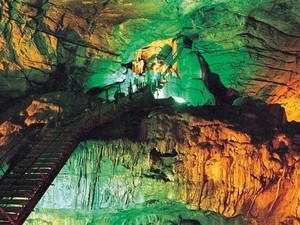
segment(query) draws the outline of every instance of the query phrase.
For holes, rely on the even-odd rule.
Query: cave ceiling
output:
[[[193,55],[196,51],[207,64],[211,72],[217,75],[224,86],[237,91],[240,96],[251,96],[269,103],[278,103],[284,107],[289,121],[300,121],[300,91],[299,67],[300,63],[300,3],[296,0],[283,1],[261,0],[246,1],[239,0],[131,0],[0,0],[0,93],[3,99],[21,97],[37,93],[64,90],[83,92],[97,86],[104,86],[118,80],[122,66],[131,62],[136,51],[149,45],[154,41],[176,38],[180,36],[186,37],[192,42],[190,48],[182,57],[181,70],[194,72]],[[207,99],[199,104],[211,103],[212,94],[206,90],[200,93]],[[182,79],[187,76],[183,71]]]

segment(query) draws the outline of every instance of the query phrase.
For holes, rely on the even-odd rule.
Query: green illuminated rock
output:
[[[93,130],[92,139],[110,139],[110,141],[89,141],[81,143],[41,200],[27,222],[31,224],[40,223],[64,224],[137,224],[178,224],[178,216],[197,220],[204,224],[230,224],[244,225],[249,224],[249,220],[256,224],[264,225],[297,222],[299,215],[297,211],[299,193],[291,189],[299,190],[299,155],[298,126],[294,124],[275,124],[276,116],[272,114],[272,108],[248,103],[248,107],[216,107],[209,106],[189,109],[190,113],[179,113],[175,110],[169,114],[162,113],[162,107],[141,117],[136,116],[141,112],[135,112],[135,118],[130,115],[123,115],[121,119]],[[290,167],[294,168],[286,178],[284,174]],[[243,220],[239,215],[244,215],[248,220]],[[120,137],[127,137],[131,139],[116,139]],[[227,219],[217,213],[229,217]],[[296,131],[287,133],[293,129]]]
[[[300,48],[299,31],[299,6],[297,0],[293,0],[277,2],[256,0],[251,2],[240,1],[209,1],[173,0],[169,1],[151,0],[140,1],[134,0],[126,1],[60,1],[56,0],[44,1],[8,1],[0,0],[0,34],[0,94],[14,97],[23,96],[29,93],[40,92],[54,88],[43,88],[49,86],[49,80],[56,76],[59,65],[64,64],[67,77],[62,86],[66,89],[81,91],[86,91],[93,87],[106,84],[106,77],[118,71],[122,63],[127,63],[131,61],[135,51],[148,45],[153,41],[158,40],[177,37],[183,35],[189,37],[193,42],[193,50],[199,52],[207,62],[212,72],[218,75],[225,87],[237,90],[240,94],[254,96],[270,103],[279,103],[285,107],[288,112],[288,120],[299,120],[299,115],[291,111],[299,111],[299,107],[293,103],[299,99],[298,86],[294,85],[299,76],[299,66],[298,53]],[[183,81],[183,88],[200,89],[203,93],[197,96],[199,92],[183,94],[191,104],[204,104],[213,102],[213,97],[206,91],[201,82],[192,83]],[[199,68],[194,66],[196,62],[192,60],[189,68],[184,67],[184,71],[190,71],[195,74]],[[283,88],[287,84],[295,93],[292,98]],[[113,82],[114,78],[110,78],[108,82]],[[179,88],[173,92],[180,92]]]
[[[26,225],[37,224],[69,224],[76,225],[93,224],[106,225],[133,224],[137,225],[144,224],[177,224],[179,221],[179,215],[185,218],[198,220],[205,224],[208,223],[214,225],[228,225],[234,222],[241,225],[249,224],[240,217],[228,219],[216,213],[207,211],[199,211],[188,209],[183,203],[179,201],[179,189],[180,184],[176,182],[171,174],[167,175],[173,182],[167,182],[164,180],[166,175],[160,175],[155,172],[151,172],[149,161],[149,156],[151,145],[135,143],[128,141],[116,140],[118,141],[105,142],[97,141],[82,143],[77,149],[41,200],[35,210],[30,216],[25,223]]]

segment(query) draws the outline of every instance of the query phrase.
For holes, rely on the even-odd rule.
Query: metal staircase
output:
[[[95,127],[108,122],[116,118],[125,112],[144,103],[151,103],[153,98],[148,88],[125,98],[119,100],[118,104],[111,103],[104,106],[100,105],[90,108],[87,112],[83,113],[72,120],[69,124],[50,127],[46,127],[40,131],[36,140],[27,145],[13,157],[13,163],[0,180],[0,224],[19,225],[23,223],[32,211],[36,205],[53,181],[73,152],[83,135],[85,135]]]

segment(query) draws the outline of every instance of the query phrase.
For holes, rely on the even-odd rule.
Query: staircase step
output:
[[[55,129],[56,130],[50,130],[46,132],[43,132],[43,137],[51,137],[61,135],[63,132],[63,130],[59,130]]]
[[[32,153],[29,153],[27,156],[27,158],[36,157],[42,156],[43,157],[51,156],[55,157],[56,156],[60,156],[64,154],[61,152],[48,152],[50,153],[44,152],[41,153],[35,152]]]
[[[61,133],[59,134],[61,135],[56,136],[58,135],[52,136],[57,140],[69,140],[73,138],[74,138],[77,133],[77,130],[75,133],[73,129],[72,131],[67,130]]]
[[[35,171],[40,169],[41,170],[45,169],[46,170],[51,170],[55,168],[56,163],[50,163],[46,164],[43,162],[35,162],[37,163],[25,164],[18,164],[18,166],[13,169],[14,172],[21,173],[19,172],[28,170],[28,172]]]
[[[34,185],[38,186],[42,185],[44,180],[40,179],[34,179],[36,180],[30,179],[19,179],[13,178],[9,179],[9,178],[4,180],[0,183],[2,184],[6,184],[19,185]]]
[[[6,214],[7,215],[13,220],[15,221],[18,217],[18,214],[16,213],[11,212],[13,213],[9,213],[5,212]],[[8,221],[8,220],[5,215],[4,216],[1,212],[0,214],[1,215],[0,219],[3,219],[4,221]],[[2,221],[0,224],[2,225]]]
[[[54,157],[48,158],[50,157],[46,158],[48,157],[44,158],[46,157],[42,157],[34,159],[36,160],[36,164],[39,165],[43,164],[45,162],[49,162],[49,163],[51,162],[55,164],[57,164],[58,161],[59,163],[62,159],[63,158]]]
[[[37,174],[41,173],[42,174],[46,174],[50,173],[53,169],[51,168],[38,168],[40,167],[31,168],[33,167],[29,168],[24,168],[16,167],[18,168],[14,168],[12,172],[16,174],[21,174],[26,172],[26,174]]]
[[[15,166],[15,169],[26,169],[30,170],[33,169],[31,170],[46,169],[52,169],[56,167],[54,165],[56,164],[51,163],[53,164],[47,164],[41,163],[39,164],[33,163],[29,164],[18,164],[16,168]]]
[[[61,146],[70,144],[72,143],[66,142],[63,140],[61,141],[56,141],[51,143],[47,143],[47,145],[40,144],[33,146],[32,150],[39,151],[43,150],[43,151],[47,149],[51,149],[60,148]]]
[[[29,160],[39,162],[45,162],[49,161],[47,162],[52,162],[54,163],[61,160],[61,157],[57,157],[56,155],[56,157],[52,156],[44,157],[46,156],[42,156],[38,157],[31,157],[26,159]]]
[[[49,148],[47,147],[51,144],[48,142],[38,142],[40,143],[33,144],[32,150],[33,149],[42,149]]]
[[[3,225],[11,225],[11,223],[6,220],[4,221],[0,219],[0,224]]]
[[[27,157],[27,158],[36,157],[49,157],[51,158],[63,155],[64,153],[62,151],[58,151],[56,152],[33,152],[28,154]]]
[[[63,139],[58,139],[54,142],[59,144],[62,145],[69,145],[74,143],[75,142],[74,138],[70,139],[62,138]]]
[[[0,224],[2,225],[6,225],[7,224],[12,225],[6,217],[7,216],[3,215],[0,211]],[[10,216],[11,219],[15,221],[17,219],[17,215],[10,215],[8,213],[8,216]]]
[[[38,158],[50,158],[48,159],[60,157],[65,154],[64,152],[60,151],[55,152],[51,151],[53,152],[34,152],[27,155],[26,159],[33,160],[31,159]]]
[[[15,180],[18,179],[35,180],[43,180],[42,176],[39,174],[10,174],[4,179],[7,180],[11,179]]]
[[[20,161],[21,165],[26,164],[33,164],[40,165],[40,164],[44,165],[48,164],[49,165],[54,164],[58,161],[57,158],[28,158],[24,159],[21,163]]]
[[[52,167],[55,167],[57,163],[61,161],[61,159],[59,158],[49,158],[47,161],[47,158],[40,158],[36,159],[36,160],[34,164],[38,166],[44,165],[48,165]]]
[[[45,146],[49,146],[56,142],[57,142],[57,141],[56,137],[50,137],[52,138],[48,137],[50,138],[44,137],[43,137],[40,142],[40,143],[44,143],[48,145]]]
[[[57,145],[66,144],[64,145],[70,144],[74,142],[74,139],[72,138],[68,139],[64,137],[65,138],[49,139],[42,139],[39,143],[33,144],[33,149],[37,149],[41,148],[42,149],[49,148],[50,146]]]
[[[14,171],[23,170],[30,170],[28,171],[32,170],[45,169],[54,169],[56,164],[55,162],[42,162],[36,161],[38,162],[30,163],[26,163],[18,164],[17,168],[16,166],[14,170]]]
[[[69,142],[59,141],[61,142],[56,142],[51,144],[47,149],[48,150],[51,152],[52,151],[61,151],[68,147],[69,146],[73,144],[73,142]]]
[[[51,139],[57,138],[63,135],[65,135],[64,132],[65,131],[54,131],[56,132],[51,131],[50,132],[44,133],[42,137],[43,139],[46,138],[53,138]]]
[[[51,147],[52,146],[59,146],[64,144],[67,145],[72,143],[73,141],[65,139],[66,138],[61,138],[63,139],[46,140],[42,140],[41,143],[48,143],[47,148]]]
[[[24,207],[20,206],[19,207],[17,206],[13,207],[15,206],[10,206],[8,207],[2,207],[7,214],[18,214],[23,211]]]
[[[37,190],[39,186],[40,185],[34,184],[29,185],[27,184],[28,185],[21,184],[23,185],[17,184],[1,184],[0,186],[0,190],[19,190],[24,191],[33,190]]]
[[[45,133],[43,134],[48,135],[57,135],[63,133],[65,129],[61,128],[63,129],[57,127],[54,129],[49,130]]]
[[[52,148],[42,149],[44,150],[39,149],[35,149],[31,150],[29,154],[42,154],[46,153],[44,154],[57,153],[63,153],[65,149],[68,146],[63,147],[65,146],[60,146],[58,147]]]
[[[2,191],[1,189],[0,193],[0,197],[23,197],[32,198],[34,196],[34,192],[32,191],[21,191],[17,190],[7,191]]]
[[[21,205],[25,206],[29,201],[28,199],[19,199],[11,198],[7,199],[4,198],[0,199],[0,207],[2,207],[4,205]]]

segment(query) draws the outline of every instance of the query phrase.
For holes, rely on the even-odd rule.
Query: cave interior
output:
[[[0,224],[52,225],[61,224],[88,225],[94,224],[105,225],[199,225],[300,225],[300,0],[255,0],[251,1],[205,0],[0,0]]]

